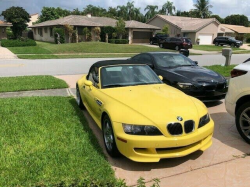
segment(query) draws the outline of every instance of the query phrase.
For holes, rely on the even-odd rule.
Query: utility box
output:
[[[225,48],[223,49],[222,50],[222,54],[226,59],[225,66],[229,66],[231,62],[232,50],[231,48]]]

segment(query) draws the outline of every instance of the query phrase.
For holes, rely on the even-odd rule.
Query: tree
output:
[[[153,17],[157,14],[158,6],[148,5],[147,6],[144,10],[145,11],[147,11],[145,15],[146,19],[149,19]]]
[[[71,15],[81,15],[83,13],[77,8],[76,9],[72,9],[74,10],[71,12]]]
[[[127,6],[128,16],[129,20],[133,20],[131,19],[135,17],[135,12],[134,1],[130,2],[127,2]]]
[[[95,27],[94,26],[93,31],[95,35],[94,36],[97,42],[98,41],[100,40],[100,35],[101,31],[100,27]]]
[[[83,29],[83,34],[85,37],[86,42],[87,41],[91,41],[91,36],[92,38],[91,33],[91,31],[86,27],[84,28]]]
[[[165,25],[162,29],[162,31],[164,34],[168,34],[168,29],[169,31],[168,25]]]
[[[55,8],[53,7],[43,7],[42,12],[41,10],[41,14],[38,19],[37,23],[40,23],[45,21],[58,19],[58,18],[67,16],[71,14],[71,12],[70,11],[65,9],[61,9],[60,7]]]
[[[197,0],[197,2],[198,3],[194,4],[195,9],[194,10],[200,18],[206,18],[210,17],[210,16],[212,13],[209,9],[213,7],[213,6],[209,4],[209,0]]]
[[[249,22],[248,17],[244,16],[246,15],[241,15],[237,14],[239,15],[232,15],[228,16],[225,18],[225,22],[226,24],[239,25],[248,27],[249,26]]]
[[[174,7],[173,2],[167,1],[168,2],[163,5],[161,10],[160,11],[161,14],[172,15],[174,15],[175,9],[175,5]]]
[[[218,15],[211,15],[210,18],[216,18],[220,23],[224,23],[226,21]]]
[[[13,6],[3,11],[1,15],[3,16],[6,21],[12,23],[13,26],[11,28],[12,31],[14,36],[14,39],[18,38],[22,36],[22,32],[27,28],[27,24],[30,20],[30,17],[26,10],[25,10],[21,7],[15,7]]]
[[[85,15],[89,14],[89,13],[93,16],[101,17],[106,15],[107,14],[107,10],[98,6],[88,5],[87,6],[87,7],[83,9],[83,10],[82,14]]]
[[[65,33],[68,35],[69,39],[68,37],[69,43],[71,43],[72,35],[74,31],[74,26],[73,26],[66,24],[65,26],[64,24]]]
[[[116,28],[115,26],[116,33],[119,37],[119,39],[122,39],[122,37],[126,32],[125,27],[125,23],[123,19],[121,17],[116,23]]]

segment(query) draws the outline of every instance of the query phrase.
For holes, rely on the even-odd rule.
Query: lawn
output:
[[[0,80],[0,92],[10,92],[19,91],[34,90],[53,89],[62,88],[66,88],[69,86],[63,80],[56,78],[52,76],[21,76],[17,77],[1,77]]]
[[[214,71],[224,76],[225,77],[230,77],[230,73],[232,70],[236,65],[225,66],[217,65],[214,65],[210,66],[203,66],[206,68]]]
[[[60,44],[61,45],[51,43],[43,42],[37,42],[37,46],[33,47],[9,47],[8,49],[12,51],[13,53],[18,54],[66,54],[87,53],[137,53],[153,51],[173,51],[171,50],[162,49],[158,47],[157,48],[140,45],[117,44],[113,44],[101,42],[88,42]]]
[[[106,159],[95,137],[89,127],[82,113],[78,108],[74,99],[65,97],[32,97],[30,98],[22,98],[0,99],[0,109],[1,128],[0,135],[0,148],[1,152],[0,157],[0,169],[1,173],[0,182],[0,186],[40,186],[77,186],[78,183],[85,182],[85,186],[91,186],[90,183],[102,186],[113,186],[116,181],[113,171]]]
[[[242,51],[234,51],[233,54],[250,54],[250,50],[244,50]]]
[[[207,45],[193,45],[193,49],[197,50],[210,51],[216,51],[221,52],[223,48],[231,48],[227,46],[223,46]],[[241,50],[245,50],[244,49],[238,48],[232,48],[233,51]]]

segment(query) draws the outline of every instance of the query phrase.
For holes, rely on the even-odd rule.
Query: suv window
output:
[[[170,41],[174,41],[173,42],[177,40],[174,38],[170,38]]]

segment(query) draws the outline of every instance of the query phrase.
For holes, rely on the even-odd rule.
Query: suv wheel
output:
[[[250,144],[250,102],[248,102],[239,107],[238,111],[236,113],[236,126],[238,131],[241,136],[246,142]]]
[[[163,44],[162,43],[158,45],[160,46],[158,47],[163,48]]]
[[[153,45],[153,41],[150,41],[150,44]]]
[[[232,48],[235,47],[235,44],[232,43],[231,46]]]
[[[176,46],[175,49],[177,51],[179,51],[179,46]]]
[[[217,42],[216,41],[215,46],[218,46],[220,44]]]

